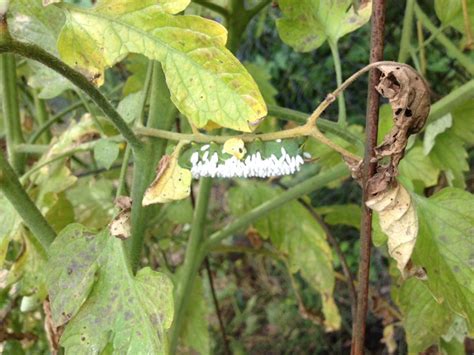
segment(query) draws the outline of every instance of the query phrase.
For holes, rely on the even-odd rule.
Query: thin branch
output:
[[[211,2],[204,0],[193,0],[193,2],[199,5],[215,12],[221,15],[225,18],[227,19],[229,17],[229,13],[227,9]]]
[[[248,10],[248,15],[249,13],[250,17],[254,17],[256,15],[264,8],[269,5],[272,1],[273,0],[263,0],[258,4],[253,7],[253,8]]]
[[[54,239],[56,234],[29,196],[24,190],[12,168],[3,155],[3,153],[0,153],[0,189],[21,217],[26,225],[31,231],[33,235],[40,243],[42,247],[46,250]]]
[[[223,322],[219,304],[215,289],[214,282],[212,274],[212,271],[210,266],[209,257],[205,257],[204,263],[209,281],[210,288],[213,301],[216,313],[218,319],[219,327],[221,332],[224,345],[224,350],[225,354],[229,355],[231,354],[224,324]]]
[[[244,214],[237,219],[220,230],[211,235],[208,240],[204,243],[203,250],[209,250],[220,243],[224,239],[236,232],[246,227],[266,214],[290,201],[323,187],[328,183],[347,175],[347,168],[342,164],[335,167],[306,180],[303,182],[289,189],[278,196],[269,200]]]
[[[369,274],[370,268],[370,259],[372,239],[372,211],[366,207],[365,203],[369,198],[368,180],[376,173],[376,163],[371,163],[372,158],[375,156],[375,147],[377,143],[379,104],[379,94],[375,88],[379,81],[380,75],[379,71],[374,70],[370,72],[369,79],[367,105],[366,130],[366,147],[364,159],[362,182],[363,197],[362,202],[362,216],[360,236],[360,253],[358,277],[358,285],[356,317],[353,321],[351,355],[360,355],[364,354],[364,350],[366,319],[368,304]],[[383,58],[385,15],[385,0],[374,1],[372,14],[371,33],[371,44],[370,63],[379,62]]]
[[[134,150],[143,148],[142,143],[116,110],[99,90],[84,76],[57,58],[36,45],[20,42],[3,33],[3,37],[0,44],[0,53],[14,53],[41,63],[57,72],[69,80],[88,95],[112,122],[117,129]]]

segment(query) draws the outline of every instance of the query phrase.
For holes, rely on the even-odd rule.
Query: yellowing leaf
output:
[[[240,160],[245,156],[246,152],[245,145],[242,139],[236,138],[231,138],[226,141],[223,146],[223,152],[227,153],[234,156]]]
[[[389,253],[397,262],[397,268],[401,271],[402,275],[406,275],[406,268],[412,254],[416,241],[418,230],[418,218],[409,193],[402,185],[398,184],[396,186],[381,193],[377,196],[367,201],[366,205],[373,210],[379,213],[379,220],[382,231],[388,236],[388,247]]]
[[[142,203],[144,206],[157,203],[165,203],[186,198],[190,194],[190,190],[192,177],[190,170],[182,168],[178,165],[178,156],[182,145],[178,145],[171,156],[166,155],[160,160],[155,180],[151,184],[146,191]]]
[[[265,103],[255,82],[242,65],[225,46],[227,35],[225,28],[216,22],[195,16],[174,16],[170,15],[182,10],[189,1],[168,0],[122,1],[103,0],[90,10],[65,4],[61,5],[66,14],[66,21],[58,40],[58,47],[61,58],[98,84],[102,84],[104,79],[104,69],[113,65],[130,53],[138,53],[161,62],[173,103],[199,128],[205,127],[208,122],[212,121],[221,126],[245,132],[252,132],[267,112]]]
[[[335,44],[338,39],[364,25],[370,19],[372,8],[372,0],[362,0],[356,14],[352,5],[352,0],[279,0],[279,6],[282,11],[284,16],[277,21],[277,26],[280,37],[286,43],[298,51],[305,52],[311,51],[321,46],[327,39]]]

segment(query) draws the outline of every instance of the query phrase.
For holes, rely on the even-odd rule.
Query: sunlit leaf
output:
[[[454,0],[435,0],[435,10],[438,17],[440,19],[444,26],[451,26],[455,28],[462,33],[466,34],[467,33],[465,25],[462,7],[462,1]],[[471,27],[470,29],[471,33],[474,33],[474,0],[466,0],[469,18]]]
[[[171,326],[173,307],[171,282],[165,275],[153,271],[149,268],[142,269],[134,276],[130,270],[122,242],[110,235],[107,229],[96,235],[82,226],[76,224],[68,227],[53,243],[48,264],[48,290],[51,296],[53,319],[59,323],[69,320],[60,341],[68,353],[101,353],[106,347],[115,353],[146,354],[167,354],[166,330]]]
[[[423,143],[423,151],[424,155],[428,155],[431,150],[435,144],[435,140],[437,136],[445,131],[452,126],[453,120],[452,115],[448,113],[442,117],[433,122],[429,122],[425,129]]]
[[[176,16],[170,15],[182,11],[188,1],[165,1],[157,3],[153,0],[137,2],[103,0],[91,9],[62,5],[66,15],[66,23],[59,36],[58,47],[62,59],[75,67],[100,85],[103,81],[103,70],[113,65],[130,53],[138,53],[161,62],[171,94],[172,100],[178,109],[192,120],[197,127],[204,127],[211,121],[221,126],[247,132],[251,132],[266,114],[266,106],[255,82],[241,64],[225,47],[227,33],[224,27],[215,22],[194,16]]]
[[[325,326],[328,331],[339,329],[340,325],[340,317],[333,298],[333,291],[335,282],[332,261],[332,252],[326,240],[325,233],[304,207],[293,201],[263,217],[253,224],[261,236],[266,239],[270,239],[274,246],[283,253],[288,260],[290,272],[295,273],[299,271],[311,286],[321,293],[325,318]],[[259,183],[246,182],[243,186],[234,188],[229,191],[229,204],[232,213],[237,216],[256,207],[281,193],[281,190]]]
[[[366,0],[362,1],[356,14],[350,0],[279,0],[279,6],[284,16],[276,22],[279,34],[283,41],[298,51],[305,52],[311,51],[319,47],[327,40],[336,43],[338,39],[351,32],[355,31],[366,23],[370,19],[372,8],[372,4],[371,0]]]

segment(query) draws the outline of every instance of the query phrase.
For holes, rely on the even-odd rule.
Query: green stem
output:
[[[335,180],[342,178],[348,175],[347,167],[343,164],[340,164],[335,167],[325,171],[287,190],[276,197],[268,201],[239,217],[239,218],[211,236],[204,244],[203,249],[208,250],[212,249],[224,239],[248,226],[273,210],[282,206],[292,200],[296,199],[320,188]]]
[[[342,78],[342,71],[340,57],[337,42],[333,43],[332,41],[328,41],[331,51],[334,63],[335,70],[336,74],[337,86],[341,86],[343,81]],[[339,125],[343,126],[343,127],[347,125],[346,105],[345,104],[344,94],[342,92],[338,97],[338,121]]]
[[[26,225],[31,231],[33,235],[41,244],[44,247],[45,251],[55,238],[55,232],[43,216],[21,185],[12,167],[10,166],[2,153],[0,153],[0,189],[21,217]]]
[[[413,25],[414,15],[414,10],[415,0],[407,0],[405,9],[400,47],[398,59],[397,61],[400,62],[405,63],[409,57],[410,53],[411,41]]]
[[[474,79],[473,79],[452,91],[446,96],[434,103],[431,108],[428,122],[432,122],[445,115],[463,103],[474,99]]]
[[[126,179],[128,168],[129,163],[131,155],[131,148],[127,145],[125,149],[125,150],[121,167],[118,185],[116,194],[116,198],[117,198],[126,194],[127,192],[127,184]]]
[[[209,197],[212,185],[212,179],[208,178],[203,178],[200,183],[200,187],[193,219],[192,228],[186,250],[186,253],[180,276],[180,281],[177,285],[175,293],[175,314],[173,324],[170,331],[170,353],[175,354],[178,343],[178,339],[182,329],[184,317],[187,310],[194,281],[204,256],[201,247],[203,243],[206,216],[208,207]]]
[[[44,131],[48,130],[51,126],[62,118],[69,113],[82,106],[83,104],[82,102],[78,101],[65,108],[64,110],[58,113],[45,122],[29,137],[28,142],[29,143],[35,143],[42,134]]]
[[[469,57],[464,54],[451,42],[449,38],[442,33],[438,31],[438,28],[432,23],[428,17],[416,3],[415,5],[415,13],[418,19],[422,24],[425,28],[433,34],[437,33],[436,40],[446,48],[446,54],[452,58],[458,60],[460,64],[464,66],[468,72],[472,75],[474,75],[474,63]]]
[[[8,159],[16,172],[19,173],[23,172],[25,165],[25,155],[15,151],[15,145],[25,142],[24,141],[21,125],[17,87],[16,72],[16,63],[14,55],[9,53],[0,55],[0,77],[2,96],[3,111],[6,135],[6,139],[8,155]]]
[[[225,18],[226,20],[229,16],[229,12],[225,8],[213,3],[209,1],[203,0],[193,0],[193,2],[199,5],[215,12],[219,14]]]
[[[37,121],[40,126],[44,125],[48,120],[48,116],[49,116],[46,105],[45,100],[41,99],[38,94],[38,90],[34,90],[33,96],[34,98],[34,102],[36,110],[36,115]],[[46,131],[44,135],[40,138],[40,143],[47,143],[51,140],[51,135],[49,131]]]
[[[0,53],[4,53],[8,52],[15,53],[27,58],[34,60],[43,64],[57,72],[69,80],[88,95],[92,100],[104,113],[111,121],[124,138],[132,148],[134,150],[140,150],[142,147],[142,143],[116,110],[105,97],[88,79],[78,72],[73,69],[63,62],[36,45],[23,43],[10,38],[0,31],[1,36],[0,41]]]
[[[155,175],[155,170],[158,163],[165,151],[167,142],[161,139],[159,140],[153,139],[145,142],[144,147],[140,152],[135,154],[135,158],[133,172],[133,179],[131,196],[133,201],[131,216],[132,224],[132,236],[127,242],[131,264],[134,271],[138,266],[140,257],[143,247],[147,222],[150,218],[151,208],[142,206],[143,196],[147,188],[152,181]],[[171,127],[176,116],[176,109],[170,98],[170,93],[168,89],[162,68],[160,62],[154,62],[150,94],[150,108],[147,123],[147,127],[168,131]]]

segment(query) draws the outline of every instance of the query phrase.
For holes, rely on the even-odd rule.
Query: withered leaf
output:
[[[124,240],[129,238],[131,234],[131,209],[132,201],[129,197],[125,196],[120,196],[115,201],[116,205],[120,210],[119,212],[109,225],[109,230],[111,235],[120,239]]]
[[[144,206],[156,203],[165,203],[186,198],[190,193],[192,176],[190,170],[179,167],[178,160],[179,152],[182,146],[180,143],[175,149],[172,155],[164,155],[160,161],[158,166],[156,178],[151,184],[146,191],[142,203],[143,207]]]
[[[406,189],[401,185],[397,183],[396,185],[380,193],[375,197],[365,202],[366,206],[379,213],[379,220],[382,231],[388,236],[388,250],[390,255],[396,260],[398,268],[404,277],[408,276],[407,264],[409,263],[415,244],[418,232],[418,218],[410,195]]]

